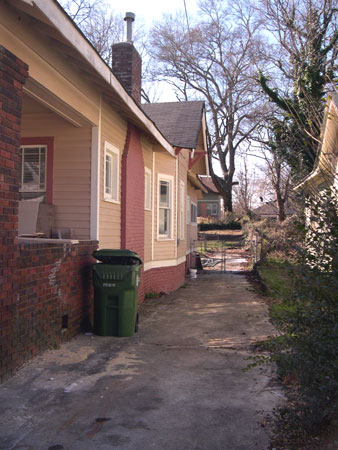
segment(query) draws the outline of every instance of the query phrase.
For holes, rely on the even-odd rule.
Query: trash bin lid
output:
[[[126,249],[101,249],[93,252],[93,257],[99,261],[106,264],[121,265],[138,265],[142,264],[142,260],[136,253]]]

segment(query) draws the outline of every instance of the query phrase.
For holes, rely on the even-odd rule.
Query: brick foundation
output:
[[[144,274],[144,289],[145,293],[156,292],[158,293],[163,292],[173,292],[184,284],[185,280],[186,270],[186,264],[185,262],[177,266],[159,268],[147,270]]]

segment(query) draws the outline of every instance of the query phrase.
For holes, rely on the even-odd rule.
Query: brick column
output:
[[[135,251],[144,260],[144,194],[145,196],[144,165],[141,141],[141,132],[134,126],[129,123],[125,146],[122,158],[121,202],[121,248]],[[143,275],[141,278],[141,285],[139,289],[139,300],[143,300]]]
[[[0,283],[1,287],[0,294],[0,376],[5,373],[10,374],[15,365],[14,358],[10,358],[14,345],[14,337],[11,328],[16,316],[16,300],[17,294],[16,269],[18,250],[17,239],[18,217],[19,182],[19,153],[22,103],[22,89],[28,75],[28,66],[10,52],[0,45],[0,223]]]

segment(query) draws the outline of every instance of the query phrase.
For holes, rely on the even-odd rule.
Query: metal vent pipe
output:
[[[126,37],[126,41],[131,43],[133,42],[132,35],[132,24],[135,20],[135,14],[131,12],[126,12],[124,20],[127,22],[126,31],[127,35]]]

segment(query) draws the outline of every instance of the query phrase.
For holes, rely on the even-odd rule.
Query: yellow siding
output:
[[[100,178],[99,201],[99,239],[101,248],[120,248],[121,242],[121,190],[121,163],[123,151],[126,139],[127,127],[126,121],[106,104],[102,104],[101,123],[101,138],[100,161]],[[120,155],[120,171],[119,178],[120,182],[119,189],[119,203],[108,202],[104,200],[104,150],[105,140],[119,150]]]
[[[153,211],[145,210],[144,237],[144,264],[152,260],[152,240],[153,236],[152,231],[152,217]],[[142,144],[144,164],[146,168],[150,169],[152,178],[151,183],[151,208],[153,208],[153,201],[152,203],[153,195],[153,181],[154,177],[153,170],[153,146],[146,137],[142,136]]]
[[[154,221],[154,234],[155,238],[154,247],[154,260],[163,260],[176,258],[176,254],[175,250],[176,244],[177,233],[176,200],[176,159],[165,153],[160,152],[156,152],[155,157],[155,202],[154,202],[156,210]],[[173,216],[173,222],[172,239],[168,240],[162,240],[157,237],[158,231],[158,219],[157,215],[158,211],[158,186],[159,174],[168,175],[173,177],[173,208],[172,212]]]
[[[197,174],[205,175],[207,173],[206,170],[206,156],[205,156],[195,164],[192,168],[192,172],[196,173]],[[203,135],[202,130],[199,136],[198,145],[196,150],[197,152],[206,151],[206,149],[204,143]]]
[[[180,199],[181,199],[180,194],[180,189],[181,181],[183,181],[185,185],[184,204],[184,238],[180,240],[180,245],[178,245],[177,254],[177,258],[185,257],[187,248],[189,245],[189,237],[187,229],[186,205],[187,187],[187,174],[189,159],[189,150],[185,149],[180,151],[178,160],[179,170],[178,169],[179,174],[178,189],[179,189],[178,200],[178,211],[177,209],[178,217],[178,236],[181,236],[180,212],[181,208]]]
[[[50,136],[54,137],[54,163],[53,186],[53,203],[55,207],[55,227],[71,228],[72,237],[79,239],[89,239],[90,235],[90,182],[91,160],[91,128],[78,128],[71,125],[54,113],[24,114],[22,118],[22,137],[45,137]]]
[[[49,40],[38,35],[29,22],[25,23],[26,19],[23,15],[19,21],[16,14],[0,3],[0,30],[1,44],[29,65],[29,74],[31,78],[37,81],[47,89],[88,119],[93,124],[97,124],[99,115],[99,96],[90,86],[85,80],[80,71],[67,61],[61,51],[57,51],[55,47],[51,47]]]
[[[197,229],[197,224],[191,225],[191,224],[187,226],[187,227],[189,238],[189,243],[190,249],[192,249],[195,241],[197,241],[198,236]],[[188,183],[188,194],[190,197],[190,201],[193,203],[197,204],[197,193],[200,192],[193,187],[189,181]],[[189,251],[189,246],[188,249]]]

